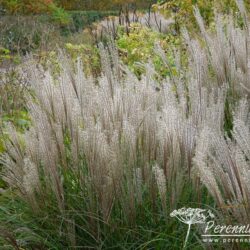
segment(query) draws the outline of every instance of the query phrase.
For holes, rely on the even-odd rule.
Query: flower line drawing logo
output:
[[[194,208],[187,208],[183,207],[170,213],[171,218],[172,217],[175,217],[180,221],[183,223],[187,224],[188,226],[186,237],[184,243],[183,249],[185,249],[187,244],[190,233],[192,223],[193,224],[201,224],[206,223],[208,218],[212,219],[215,217],[211,210],[206,209]]]

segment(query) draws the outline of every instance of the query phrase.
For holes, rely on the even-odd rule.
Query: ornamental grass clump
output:
[[[14,127],[9,126],[9,139],[5,144],[6,151],[1,157],[1,162],[4,166],[2,176],[11,189],[32,211],[39,218],[43,218],[45,211],[49,212],[47,220],[48,226],[53,232],[52,237],[60,242],[62,246],[86,245],[97,246],[102,240],[103,227],[110,224],[113,231],[119,226],[130,226],[135,224],[143,211],[150,214],[159,213],[165,219],[167,211],[175,208],[184,195],[189,198],[187,186],[191,184],[190,172],[192,167],[192,158],[195,151],[196,137],[205,124],[210,124],[219,131],[223,126],[225,94],[225,87],[209,90],[200,84],[195,75],[190,79],[188,93],[181,80],[174,83],[166,79],[159,92],[155,85],[153,68],[148,65],[146,74],[142,76],[140,80],[123,65],[119,61],[116,50],[112,44],[108,51],[101,47],[102,66],[103,70],[102,76],[96,79],[84,75],[80,60],[73,69],[64,57],[59,58],[63,70],[56,80],[50,73],[35,65],[28,65],[28,75],[31,92],[27,97],[27,109],[30,115],[32,125],[24,134],[20,134]],[[192,91],[195,89],[199,90],[197,95]]]
[[[177,73],[156,82],[154,67],[149,63],[145,63],[145,71],[139,78],[122,63],[118,51],[112,42],[107,48],[99,45],[102,68],[100,76],[86,76],[80,58],[75,65],[61,53],[57,61],[61,69],[55,77],[51,71],[33,62],[22,67],[31,90],[25,96],[27,103],[26,108],[32,121],[23,134],[13,126],[8,126],[8,138],[5,142],[5,152],[1,155],[2,177],[8,187],[3,197],[4,202],[0,209],[0,233],[13,247],[39,249],[56,247],[60,249],[75,248],[95,249],[115,247],[119,248],[134,249],[138,248],[179,249],[182,239],[176,243],[176,230],[184,235],[170,220],[167,215],[181,205],[209,203],[206,205],[215,206],[228,221],[228,214],[233,216],[234,221],[245,223],[249,217],[249,123],[249,103],[248,46],[244,45],[248,39],[247,24],[241,28],[231,22],[225,24],[231,32],[217,23],[217,33],[211,34],[206,31],[197,11],[196,14],[204,41],[200,43],[190,38],[186,30],[182,33],[187,42],[188,66],[183,69],[175,58]],[[156,46],[156,52],[168,67],[168,61],[160,47]]]
[[[193,170],[196,172],[213,196],[219,207],[226,217],[230,215],[229,219],[244,223],[249,222],[249,200],[250,196],[249,189],[250,153],[250,123],[249,102],[246,100],[242,100],[233,117],[233,125],[232,138],[225,137],[223,133],[207,127],[204,128],[201,133],[198,140],[196,150],[196,155],[194,158],[195,167]]]
[[[224,130],[218,130],[210,124],[204,124],[202,131],[198,137],[195,156],[193,160],[194,165],[193,172],[200,177],[202,182],[207,188],[214,198],[218,206],[229,220],[236,221],[243,223],[249,221],[249,194],[248,189],[249,159],[250,159],[249,150],[250,141],[249,136],[250,127],[249,118],[249,87],[250,79],[249,62],[250,58],[249,47],[250,36],[249,29],[249,22],[242,1],[237,2],[243,18],[244,24],[242,28],[229,17],[224,23],[222,17],[218,16],[216,24],[216,34],[209,34],[206,30],[197,8],[195,11],[197,20],[199,24],[205,43],[205,51],[200,47],[185,34],[186,40],[188,41],[190,50],[197,65],[204,65],[203,60],[208,65],[206,70],[200,68],[200,81],[211,82],[218,86],[227,85],[227,95],[224,106],[225,109],[223,122]]]

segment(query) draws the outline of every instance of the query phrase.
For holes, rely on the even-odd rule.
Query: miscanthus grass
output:
[[[230,17],[222,23],[222,18],[218,16],[216,24],[216,32],[210,34],[205,28],[197,9],[195,13],[202,32],[203,46],[197,41],[190,38],[187,31],[183,30],[183,36],[186,41],[189,61],[187,69],[179,68],[177,75],[157,83],[154,70],[150,63],[146,67],[145,74],[139,79],[120,63],[117,50],[112,43],[107,49],[100,45],[102,61],[102,74],[99,78],[86,77],[82,70],[81,60],[73,66],[65,55],[58,58],[61,68],[60,76],[55,77],[48,71],[33,63],[24,68],[32,91],[26,97],[28,110],[32,124],[28,130],[21,135],[13,125],[8,126],[9,137],[5,144],[5,153],[1,155],[2,177],[9,187],[0,198],[0,233],[4,247],[11,246],[15,249],[68,249],[72,248],[91,249],[180,249],[187,230],[170,218],[169,213],[182,206],[201,207],[213,205],[226,220],[230,219],[237,222],[246,222],[249,218],[249,162],[250,158],[249,115],[249,38],[248,23],[243,7],[239,5],[245,24],[240,28]],[[194,232],[186,246],[195,249],[208,248],[213,249],[213,245],[204,245]],[[155,52],[164,58],[163,52],[158,45]]]

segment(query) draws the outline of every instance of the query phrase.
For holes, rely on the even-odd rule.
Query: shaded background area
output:
[[[0,3],[1,9],[12,13],[22,12],[26,12],[26,13],[30,12],[35,13],[43,12],[48,10],[48,6],[53,4],[66,10],[97,10],[101,11],[106,10],[118,10],[125,6],[132,8],[137,8],[142,9],[147,8],[158,1],[154,0],[131,0],[127,1],[121,0],[102,0],[104,1],[98,0],[74,0],[70,1],[66,0],[39,0],[35,1],[29,0],[1,0]]]

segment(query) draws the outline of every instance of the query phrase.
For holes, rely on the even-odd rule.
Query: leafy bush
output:
[[[178,0],[172,0],[168,1],[160,1],[160,4],[154,5],[154,9],[158,10],[162,13],[167,17],[175,19],[175,30],[179,32],[181,25],[189,26],[190,30],[197,28],[197,24],[194,17],[193,12],[193,7],[196,6],[199,8],[202,17],[203,17],[205,24],[208,24],[214,21],[214,13],[215,9],[218,12],[228,14],[231,12],[236,14],[238,10],[235,0]],[[249,2],[245,0],[247,8],[250,8]]]
[[[11,14],[23,12],[21,13],[36,13],[47,12],[49,7],[49,5],[53,3],[53,0],[39,0],[35,1],[29,0],[1,0],[0,4]]]
[[[40,19],[40,17],[25,17],[5,16],[0,19],[0,46],[10,51],[11,56],[17,54],[24,55],[35,50],[39,49],[44,50],[53,49],[55,46],[55,44],[60,42],[60,33],[56,30],[54,26]]]
[[[37,14],[46,13],[50,15],[51,15],[52,20],[60,25],[66,25],[70,23],[70,15],[62,8],[57,6],[53,1],[54,0],[35,0],[37,1],[29,0],[0,0],[0,4],[6,9],[8,13],[13,14],[17,13],[20,14]]]
[[[180,44],[180,38],[170,35],[164,35],[154,31],[140,24],[135,23],[131,25],[129,32],[129,36],[122,27],[118,35],[117,43],[123,62],[138,76],[144,72],[144,67],[140,64],[145,62],[151,61],[155,67],[156,71],[160,76],[164,77],[170,75],[170,70],[174,74],[176,74],[175,63],[173,55],[173,48],[174,46],[178,47]],[[162,47],[166,50],[166,54],[168,59],[168,67],[163,63],[162,59],[159,55],[155,54],[154,48],[156,43],[160,43]]]
[[[55,4],[51,3],[48,7],[52,20],[56,23],[62,26],[64,26],[70,24],[71,20],[70,14],[66,12],[63,8],[57,7]]]
[[[0,3],[6,10],[8,12],[12,14],[17,13],[31,13],[36,14],[41,13],[48,12],[51,5],[54,5],[53,0],[38,0],[34,1],[30,0],[1,0]]]
[[[13,14],[17,12],[18,12],[18,11],[20,8],[20,1],[18,0],[1,0],[0,3],[1,8],[2,6],[2,10],[3,8],[5,13],[6,9],[9,13]]]

